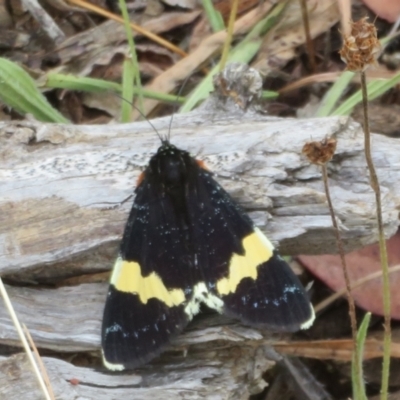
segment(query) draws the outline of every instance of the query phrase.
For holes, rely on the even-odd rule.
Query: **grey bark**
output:
[[[36,122],[1,122],[0,130],[0,275],[12,282],[57,282],[66,277],[110,269],[132,200],[124,201],[132,194],[136,179],[159,144],[159,139],[147,122],[101,126],[73,126],[44,124]],[[272,118],[250,113],[218,114],[208,109],[174,117],[171,142],[191,152],[217,174],[216,178],[249,213],[256,223],[280,249],[281,254],[313,254],[335,252],[335,243],[319,168],[310,164],[300,151],[306,141],[334,137],[339,141],[336,154],[329,166],[330,185],[334,204],[346,249],[352,250],[377,241],[374,195],[369,185],[363,150],[363,135],[360,126],[345,117],[303,120]],[[128,375],[111,375],[88,366],[78,367],[52,356],[44,358],[57,399],[110,399],[125,396],[130,399],[164,398],[198,399],[244,399],[266,386],[261,374],[273,363],[264,356],[271,336],[222,318],[210,317],[194,323],[160,359]],[[51,289],[40,287],[7,287],[21,321],[27,325],[39,350],[54,351],[61,355],[93,352],[98,355],[100,323],[107,285],[103,282]],[[373,155],[382,187],[384,232],[390,237],[397,230],[400,195],[399,141],[373,134]],[[0,359],[0,399],[42,399],[23,355]],[[0,342],[8,348],[19,343],[8,315],[0,302]],[[161,135],[167,135],[170,118],[152,121]],[[73,377],[81,381],[77,386],[68,382]]]

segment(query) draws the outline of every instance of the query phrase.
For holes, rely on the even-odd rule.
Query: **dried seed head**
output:
[[[378,40],[375,26],[367,22],[367,16],[356,22],[351,22],[351,34],[344,38],[344,43],[342,48],[339,53],[342,59],[347,65],[347,70],[354,71],[363,71],[370,65],[374,65],[376,62],[375,56],[380,48],[380,44]]]
[[[308,158],[311,163],[315,164],[322,165],[326,163],[331,160],[335,152],[337,143],[336,139],[330,138],[326,138],[321,141],[317,142],[307,142],[303,147],[302,151],[304,155]]]

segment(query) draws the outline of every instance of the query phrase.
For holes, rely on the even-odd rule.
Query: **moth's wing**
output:
[[[196,238],[199,248],[205,249],[200,256],[210,295],[222,300],[223,304],[222,311],[220,306],[214,307],[219,302],[206,299],[205,303],[216,310],[241,319],[245,323],[262,327],[275,331],[294,331],[310,326],[314,318],[314,312],[305,290],[297,277],[286,262],[281,258],[270,242],[260,230],[254,226],[250,218],[212,177],[206,170],[202,169],[198,175],[196,191],[188,191],[197,198],[190,201],[203,205],[202,215],[192,216],[199,221]]]
[[[102,329],[102,346],[104,363],[107,368],[114,370],[130,369],[142,365],[158,355],[169,342],[171,338],[181,332],[192,317],[184,310],[192,295],[193,278],[187,270],[185,247],[182,245],[184,232],[178,228],[176,212],[168,197],[160,198],[145,178],[138,188],[132,209],[126,225],[119,256],[114,267],[105,306]]]
[[[103,362],[108,369],[115,370],[131,369],[143,365],[161,353],[172,337],[182,331],[188,321],[183,305],[169,307],[154,297],[150,299],[144,305],[137,296],[131,293],[117,291],[114,286],[110,285],[104,312],[102,331],[102,340]]]
[[[268,239],[256,228],[255,233],[244,239],[243,243],[245,252],[242,256],[234,256],[230,262],[230,272],[228,276],[217,283],[217,291],[224,303],[224,309],[225,313],[241,319],[244,323],[263,327],[276,332],[284,331],[291,332],[308,328],[314,320],[314,312],[306,292],[301,283],[290,267],[273,248],[271,244],[267,244]]]

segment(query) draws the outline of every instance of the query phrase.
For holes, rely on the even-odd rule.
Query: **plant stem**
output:
[[[382,369],[382,378],[380,396],[381,400],[386,400],[388,397],[389,373],[390,363],[391,327],[390,311],[391,313],[390,296],[389,271],[385,237],[383,228],[382,213],[381,194],[379,182],[372,158],[368,110],[368,98],[365,71],[360,72],[363,102],[364,120],[364,139],[365,155],[370,177],[370,184],[375,193],[377,219],[378,225],[380,256],[381,266],[382,270],[383,286],[384,326],[383,362]]]
[[[221,59],[219,65],[219,70],[222,71],[225,67],[228,57],[230,49],[233,36],[234,29],[234,25],[236,20],[237,12],[238,12],[239,0],[232,0],[231,3],[231,8],[227,29],[227,35],[226,39],[224,43]]]
[[[342,265],[345,282],[347,299],[349,304],[349,313],[351,324],[353,343],[353,351],[356,362],[354,364],[354,375],[355,382],[352,383],[355,384],[354,392],[360,394],[364,392],[364,385],[362,373],[359,362],[361,357],[357,339],[357,325],[355,305],[351,292],[351,285],[347,267],[343,245],[340,234],[339,228],[336,219],[332,201],[331,199],[328,181],[327,163],[321,165],[322,171],[325,192],[334,230],[337,248],[339,253]],[[354,398],[358,400],[358,396]]]
[[[316,71],[316,65],[314,47],[310,33],[310,28],[308,14],[307,4],[305,0],[300,0],[301,9],[304,28],[306,40],[306,44],[311,72],[313,75]]]
[[[130,72],[133,73],[133,82],[123,82],[124,85],[136,86],[138,90],[138,107],[142,114],[144,109],[143,100],[142,87],[141,83],[139,63],[137,56],[133,34],[132,29],[130,23],[129,15],[125,0],[119,0],[119,5],[123,18],[125,30],[126,35],[129,46],[130,52],[130,56],[132,60],[131,68],[134,69]],[[132,99],[127,99],[128,101],[132,101]]]

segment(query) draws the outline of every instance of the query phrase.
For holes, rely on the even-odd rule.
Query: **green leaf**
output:
[[[56,88],[81,91],[94,92],[114,91],[119,94],[122,94],[122,84],[111,82],[105,80],[87,77],[83,77],[67,74],[49,73],[45,79],[43,79],[42,87],[51,88]],[[185,101],[185,98],[174,95],[165,94],[144,89],[141,89],[144,97],[174,104],[178,103],[181,104]],[[134,95],[137,95],[139,91],[137,87],[132,86]]]
[[[371,313],[367,312],[365,315],[357,333],[357,341],[356,345],[358,348],[359,359],[356,359],[356,354],[353,354],[352,367],[352,378],[353,398],[359,400],[368,400],[365,391],[365,384],[363,376],[363,360],[364,346],[371,317]],[[359,364],[358,365],[359,376],[356,375],[355,363]]]
[[[214,33],[225,29],[225,25],[222,16],[219,11],[216,10],[212,1],[213,0],[202,0],[203,7],[209,23]]]
[[[47,122],[68,123],[69,121],[53,108],[36,86],[35,82],[25,70],[15,63],[4,58],[0,58],[0,98],[5,104],[14,109],[23,115],[28,114],[32,114],[37,120]]]
[[[341,97],[351,81],[355,75],[355,73],[350,71],[344,71],[331,87],[325,94],[320,104],[318,109],[315,114],[315,117],[322,117],[329,116],[335,106]]]
[[[262,93],[261,98],[264,99],[274,99],[278,97],[279,97],[279,92],[271,91],[267,90],[263,90]]]
[[[370,82],[367,84],[368,100],[370,101],[378,97],[387,91],[391,88],[397,85],[400,81],[400,72],[390,79],[381,79]],[[362,101],[362,94],[361,89],[351,96],[330,114],[333,115],[349,115],[353,111],[354,107]]]
[[[94,78],[77,76],[69,74],[62,74],[50,72],[48,74],[40,78],[39,79],[39,87],[50,88],[64,89],[71,90],[89,92],[95,92],[114,91],[118,93],[122,93],[122,85],[118,83],[108,81]]]
[[[121,122],[125,123],[130,122],[132,109],[133,98],[134,92],[133,88],[134,74],[134,65],[131,58],[125,58],[123,65],[122,88],[123,88],[122,97],[124,101],[122,101],[121,110]]]

